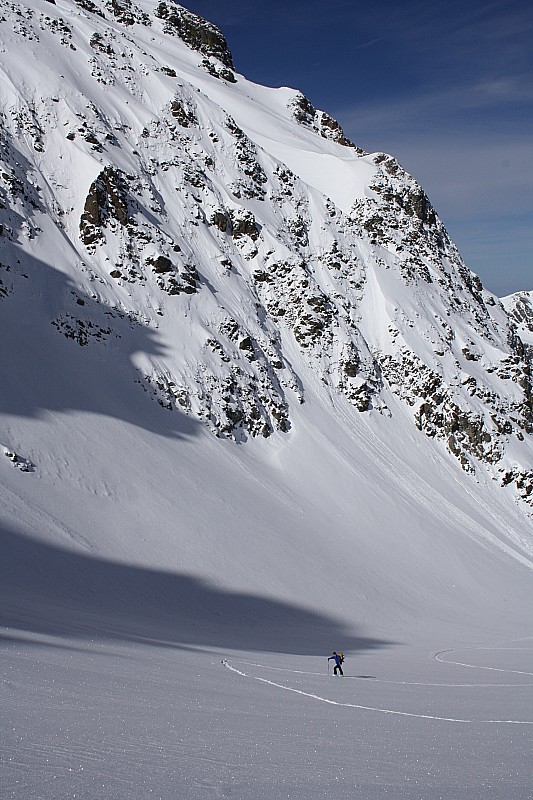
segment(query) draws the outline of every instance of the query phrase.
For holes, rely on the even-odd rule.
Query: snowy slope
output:
[[[529,798],[531,619],[533,593],[531,378],[527,331],[510,304],[491,296],[465,266],[423,191],[389,155],[364,153],[346,139],[338,124],[295,90],[258,87],[237,73],[221,32],[174,3],[74,0],[0,2],[0,304],[2,388],[0,395],[0,507],[2,511],[1,620],[5,660],[3,695],[8,711],[2,753],[9,798],[323,797],[337,785],[362,797]],[[330,686],[324,656],[336,647],[349,654],[351,682]],[[407,743],[415,736],[423,743],[415,756]]]
[[[211,44],[201,45],[202,22],[173,4],[133,6],[73,3],[53,12],[49,3],[28,10],[7,4],[3,29],[6,52],[16,47],[18,58],[5,58],[3,88],[6,204],[3,226],[5,269],[14,271],[21,252],[31,261],[46,252],[49,264],[75,284],[67,303],[55,293],[56,306],[46,308],[45,322],[81,344],[117,338],[108,316],[121,314],[148,330],[156,328],[165,354],[136,357],[144,386],[162,402],[206,421],[217,433],[239,439],[291,428],[294,404],[305,401],[309,383],[317,379],[334,393],[346,396],[359,412],[390,409],[390,391],[410,407],[416,427],[441,440],[469,472],[477,472],[481,461],[501,483],[526,500],[531,493],[531,450],[523,439],[531,424],[530,373],[501,306],[465,267],[422,190],[391,157],[365,155],[345,138],[338,124],[294,90],[257,87],[231,71],[232,60],[221,34],[209,26]],[[94,308],[79,306],[85,300],[72,292],[87,294]],[[200,54],[181,39],[204,48]]]

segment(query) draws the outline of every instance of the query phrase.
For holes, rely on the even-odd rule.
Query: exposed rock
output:
[[[8,311],[27,277],[22,277],[46,216],[46,255],[67,276],[143,322],[150,337],[157,328],[168,347],[164,373],[158,353],[146,353],[140,384],[161,406],[196,416],[217,435],[240,439],[289,430],[293,405],[304,401],[308,385],[349,416],[351,412],[397,414],[401,403],[420,432],[435,441],[468,471],[486,470],[513,495],[533,504],[528,443],[533,427],[532,357],[533,305],[527,292],[504,309],[464,264],[423,189],[394,159],[382,152],[357,163],[332,142],[352,148],[339,123],[299,94],[288,110],[279,107],[279,93],[271,107],[302,149],[313,138],[313,149],[360,168],[365,184],[348,213],[309,184],[309,174],[296,157],[292,170],[280,160],[287,148],[272,146],[259,127],[271,95],[250,92],[250,117],[232,99],[233,64],[225,39],[215,27],[173,2],[158,2],[150,35],[135,26],[148,23],[140,5],[126,0],[78,0],[59,4],[63,19],[9,2],[9,22],[0,26],[3,47],[20,46],[37,55],[42,41],[63,66],[73,45],[86,97],[82,98],[61,65],[65,89],[60,97],[55,81],[37,86],[12,79],[16,100],[0,118],[0,235],[10,260],[10,271],[1,267],[0,298]],[[88,318],[88,305],[80,293],[67,307],[58,296],[52,325],[67,338],[83,347],[115,335],[104,319]],[[160,33],[161,27],[196,50],[183,73],[172,49],[182,44]],[[81,176],[90,168],[100,172],[87,193],[67,171],[71,163]],[[83,207],[77,239],[75,210]],[[226,108],[236,108],[237,122],[227,115]],[[222,80],[218,83],[207,79],[203,69]],[[104,90],[109,102],[98,102]]]
[[[522,332],[533,342],[533,292],[519,292],[504,299],[505,306],[519,333]]]
[[[69,314],[64,314],[51,322],[55,328],[67,338],[76,342],[81,346],[87,346],[91,340],[103,341],[114,333],[111,327],[104,328],[94,323],[88,319],[77,319]]]
[[[198,291],[198,286],[200,279],[198,272],[194,266],[187,264],[176,270],[171,266],[167,265],[168,260],[160,256],[157,261],[160,270],[158,273],[154,270],[158,275],[157,286],[171,296],[183,294],[193,295]]]
[[[147,259],[146,262],[147,264],[151,264],[153,269],[154,273],[158,274],[162,274],[172,272],[174,269],[172,263],[170,259],[161,255],[154,259]]]
[[[237,83],[234,73],[228,68],[220,65],[217,60],[211,60],[207,58],[204,58],[201,63],[202,67],[211,75],[216,78],[224,80],[230,83]]]
[[[114,51],[111,45],[107,42],[102,34],[96,31],[91,37],[89,44],[93,49],[97,50],[101,53],[110,56],[114,55]]]
[[[9,448],[2,447],[3,452],[5,456],[12,462],[13,466],[22,472],[35,472],[35,465],[28,459],[15,452],[15,451]]]
[[[165,21],[165,32],[176,34],[191,48],[207,56],[212,56],[219,60],[223,65],[231,70],[234,69],[232,56],[224,36],[216,26],[199,16],[178,5],[171,4],[166,2],[160,2],[155,11],[155,16]]]
[[[266,193],[264,186],[268,180],[264,171],[257,158],[257,151],[255,146],[242,130],[238,127],[232,118],[228,116],[226,126],[234,138],[235,146],[235,156],[236,162],[243,174],[243,178],[233,189],[234,195],[240,198],[241,194],[248,198],[264,199]]]
[[[170,109],[173,117],[183,127],[187,127],[198,124],[194,108],[179,97],[175,97],[171,103]]]
[[[92,244],[102,238],[102,229],[110,219],[116,221],[123,226],[128,225],[128,205],[126,185],[121,171],[113,167],[105,167],[104,169],[90,187],[85,203],[84,211],[80,220],[80,237],[86,245]]]
[[[216,211],[213,215],[211,219],[211,223],[215,226],[222,232],[226,233],[227,232],[231,234],[233,232],[233,228],[231,219],[225,212],[221,211]]]
[[[314,130],[321,136],[326,139],[330,139],[344,146],[349,147],[355,150],[360,154],[365,153],[362,149],[358,147],[346,137],[340,123],[324,111],[316,110],[307,97],[299,92],[290,104],[295,118],[299,123]]]
[[[231,233],[234,239],[239,239],[245,236],[249,236],[254,241],[259,237],[260,231],[254,216],[251,212],[243,210],[239,212],[235,211],[231,211]]]
[[[293,113],[295,118],[299,123],[312,127],[314,123],[316,111],[309,99],[299,92],[292,102]]]
[[[339,122],[324,111],[315,111],[315,126],[319,133],[323,138],[330,139],[342,145],[353,149],[360,154],[364,154],[364,150],[355,145],[345,134]]]
[[[150,25],[150,17],[145,13],[131,0],[107,0],[106,7],[115,17],[117,21],[124,25],[129,26],[139,23],[145,25]]]
[[[78,6],[89,12],[97,15],[103,18],[106,18],[103,12],[97,5],[93,0],[74,0]]]
[[[8,296],[13,290],[13,285],[6,285],[2,279],[0,279],[0,300],[1,300]]]

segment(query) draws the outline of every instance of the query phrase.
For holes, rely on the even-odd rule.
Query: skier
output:
[[[341,676],[343,676],[342,663],[344,660],[343,654],[339,654],[334,650],[332,656],[328,657],[328,661],[333,659],[335,662],[334,671],[333,669],[334,675],[337,675],[337,670]]]

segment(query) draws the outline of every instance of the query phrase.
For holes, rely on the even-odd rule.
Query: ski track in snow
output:
[[[533,672],[522,671],[488,666],[480,666],[444,658],[444,654],[462,652],[465,650],[445,650],[437,652],[434,657],[436,661],[447,664],[461,666],[468,668],[516,674],[522,675],[533,676]],[[477,647],[476,650],[528,650],[529,648],[492,647],[491,647]],[[528,684],[515,684],[519,686]]]
[[[247,673],[230,664],[227,660],[223,658],[222,665],[232,672],[242,677],[254,680],[282,690],[291,692],[330,705],[398,716],[437,721],[464,724],[496,724],[533,725],[533,720],[495,719],[470,719],[431,715],[338,701],[310,692]],[[432,687],[469,688],[514,687],[514,688],[531,687],[532,683],[518,684],[460,684],[396,681],[371,678],[378,683]],[[533,676],[533,672],[523,671],[486,666],[479,666],[443,658],[443,654],[464,652],[465,648],[458,650],[453,649],[439,651],[432,657],[438,662],[451,665],[461,666],[474,669],[487,670],[513,674]],[[244,661],[240,663],[265,669],[287,672],[293,674],[322,676],[322,673],[311,672],[274,667]],[[490,651],[499,650],[529,650],[529,648],[503,647],[478,647],[469,649]],[[367,681],[371,676],[344,676]]]
[[[376,683],[390,684],[395,685],[458,688],[511,688],[532,687],[533,683],[514,683],[510,684],[494,683],[446,683],[414,681],[399,681],[377,678],[373,676],[355,675],[344,675],[345,678],[356,680],[371,680]],[[324,673],[315,672],[276,667],[245,661],[239,661],[239,663],[280,672],[288,672],[292,674],[305,675],[313,675],[319,677],[323,677]],[[448,661],[436,657],[442,654],[441,653],[457,651],[441,651],[434,656],[435,660],[451,665],[466,666],[481,669],[496,669],[488,667],[475,667],[474,665],[462,664],[459,662]],[[500,671],[529,675],[533,675],[533,673],[524,672],[520,672],[513,670],[497,670]]]

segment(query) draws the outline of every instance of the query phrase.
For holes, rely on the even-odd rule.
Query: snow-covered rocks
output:
[[[14,467],[25,473],[34,472],[35,466],[29,459],[25,458],[11,449],[1,445],[0,448],[4,455],[6,457],[10,460]]]
[[[505,309],[466,267],[422,188],[387,154],[366,155],[346,139],[339,124],[297,91],[264,89],[236,76],[225,37],[215,26],[176,3],[81,0],[56,6],[51,3],[16,4],[1,0],[4,60],[0,234],[3,247],[0,301],[23,297],[39,325],[48,325],[80,345],[110,346],[117,337],[112,314],[144,319],[164,340],[164,356],[147,357],[132,390],[144,385],[166,408],[180,410],[203,421],[218,435],[239,440],[293,430],[292,410],[304,402],[310,387],[322,387],[324,404],[347,399],[354,414],[378,412],[395,415],[398,401],[417,429],[443,445],[470,474],[483,468],[522,497],[531,499],[531,360],[523,337],[532,326],[527,294]],[[68,300],[55,299],[53,315],[26,279],[37,253],[93,300],[80,315]]]
[[[530,797],[530,740],[518,734],[531,726],[531,627],[533,547],[528,505],[532,487],[530,299],[527,293],[500,303],[465,266],[422,189],[391,157],[349,148],[335,122],[306,103],[295,119],[295,90],[258,87],[235,73],[219,32],[170,0],[35,0],[17,3],[0,0],[0,441],[0,626],[3,673],[3,793],[18,798],[206,797],[319,799],[340,788],[344,797],[458,798]],[[346,679],[329,682],[326,658],[334,647],[349,654]]]
[[[527,292],[525,291],[514,294],[502,299],[502,301],[512,321],[516,326],[518,334],[523,342],[528,345],[533,345],[533,292]]]

